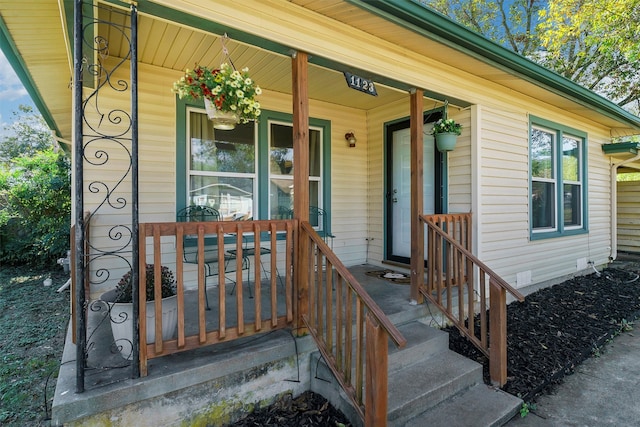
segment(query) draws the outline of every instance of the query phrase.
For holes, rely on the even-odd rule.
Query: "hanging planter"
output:
[[[222,63],[218,69],[211,69],[205,66],[197,66],[192,70],[187,70],[182,78],[174,83],[172,91],[182,98],[189,98],[193,100],[204,100],[208,115],[213,122],[216,129],[229,130],[234,128],[237,123],[245,123],[257,119],[261,112],[259,102],[255,101],[256,96],[261,94],[261,90],[250,77],[246,68],[239,71],[227,63]]]
[[[444,152],[453,151],[455,147],[457,140],[458,134],[451,132],[444,133],[439,133],[435,135],[436,144],[437,148],[440,152]]]
[[[437,149],[441,152],[445,152],[452,151],[455,147],[457,141],[457,137],[461,134],[462,125],[456,122],[452,119],[439,119],[434,125],[431,134],[435,137]]]
[[[238,124],[240,120],[238,117],[238,115],[230,111],[223,111],[217,108],[209,98],[205,98],[204,101],[206,111],[209,118],[213,123],[213,128],[221,130],[230,130],[235,128],[236,124]]]

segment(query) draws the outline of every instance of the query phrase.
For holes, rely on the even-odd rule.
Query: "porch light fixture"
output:
[[[345,134],[345,139],[348,143],[350,148],[351,146],[352,148],[356,146],[357,139],[356,138],[353,131],[350,131]]]

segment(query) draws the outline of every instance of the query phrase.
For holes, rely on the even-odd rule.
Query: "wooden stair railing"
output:
[[[307,272],[305,281],[308,285],[308,310],[302,311],[302,322],[314,339],[324,359],[363,420],[365,426],[387,426],[388,372],[388,340],[391,339],[397,347],[402,348],[406,345],[406,340],[355,278],[340,261],[309,223],[305,221],[300,225],[299,244],[308,246],[309,260],[300,260]]]
[[[441,310],[466,337],[489,359],[490,375],[492,383],[503,386],[507,379],[507,344],[506,291],[520,301],[524,301],[524,296],[500,277],[471,253],[470,224],[470,214],[421,215],[420,219],[426,224],[428,245],[427,256],[427,284],[420,287],[420,292]],[[478,304],[479,326],[475,325],[475,305]],[[488,308],[489,320],[486,314]]]

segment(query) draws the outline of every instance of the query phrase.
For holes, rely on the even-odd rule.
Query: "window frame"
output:
[[[588,233],[588,196],[587,181],[588,137],[587,133],[576,129],[534,116],[530,116],[529,121],[528,147],[529,151],[529,166],[528,170],[529,180],[528,198],[529,208],[529,226],[530,240],[536,240]],[[533,228],[533,182],[553,182],[555,186],[555,194],[553,194],[555,204],[554,215],[555,226],[546,228]],[[534,178],[533,172],[532,133],[534,129],[549,133],[553,135],[552,159],[551,163],[553,178]],[[578,181],[565,180],[563,172],[563,146],[564,136],[578,141]],[[565,184],[579,185],[580,202],[579,200],[581,223],[576,225],[565,225],[564,218],[565,218],[564,191]]]
[[[271,176],[269,168],[270,156],[270,123],[289,124],[293,124],[293,115],[288,113],[284,113],[271,110],[262,110],[259,121],[258,128],[258,151],[258,192],[261,199],[258,207],[260,219],[268,219],[270,215],[270,180]],[[319,198],[324,210],[331,213],[331,121],[327,120],[309,117],[309,127],[320,129],[322,134],[322,139],[321,156],[322,160],[321,167],[321,189]],[[328,224],[328,228],[327,233],[331,231],[331,224]]]
[[[257,139],[257,130],[254,125],[253,134],[253,138],[254,142],[253,147],[254,155],[253,168],[253,172],[206,171],[196,170],[191,168],[191,151],[192,145],[189,140],[189,136],[191,133],[190,124],[191,126],[190,113],[203,114],[206,118],[206,112],[204,109],[192,106],[186,106],[185,122],[185,138],[186,162],[185,166],[186,180],[186,189],[190,186],[192,177],[215,177],[222,180],[229,178],[250,179],[252,182],[251,188],[252,196],[252,206],[251,213],[256,212],[256,204],[258,203],[257,192],[258,171],[257,173],[258,160],[257,156],[258,152],[256,145]],[[189,193],[185,188],[185,205]],[[222,216],[224,212],[219,208],[217,208]]]
[[[323,167],[324,163],[324,156],[323,147],[324,145],[321,141],[321,146],[319,152],[319,162],[320,168],[318,176],[309,174],[309,181],[317,183],[318,189],[318,199],[317,203],[313,203],[310,199],[310,205],[316,205],[322,208],[324,205],[324,196],[323,192],[324,182],[324,171]],[[269,156],[272,145],[271,134],[270,130],[272,125],[283,126],[292,128],[292,123],[286,121],[276,120],[271,118],[266,121],[266,125],[269,131],[268,136]],[[268,168],[268,173],[269,185],[274,180],[290,181],[292,186],[294,179],[294,175],[278,174],[272,172],[271,168]],[[324,140],[323,129],[324,128],[310,125],[308,130],[319,132],[321,137],[320,141]],[[273,198],[269,197],[267,211],[269,216],[272,209],[271,203]]]
[[[290,125],[293,121],[293,115],[269,110],[263,110],[256,126],[256,167],[254,177],[254,220],[269,218],[269,190],[270,178],[269,163],[270,157],[269,148],[269,122],[276,122]],[[196,111],[201,110],[204,115],[204,103],[183,99],[176,98],[176,212],[187,206],[187,188],[189,184],[190,169],[189,162],[188,125],[189,111]],[[322,140],[321,155],[322,159],[321,170],[321,193],[319,197],[323,208],[327,211],[331,212],[331,121],[322,119],[309,118],[309,127],[320,129],[322,133]],[[331,224],[326,231],[330,232]]]

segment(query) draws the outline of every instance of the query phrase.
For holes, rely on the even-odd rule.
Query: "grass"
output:
[[[4,267],[0,267],[0,360],[0,426],[41,426],[48,425],[48,421],[69,317],[69,291],[55,292],[59,287],[67,281],[68,277],[59,267],[48,270],[26,267]],[[43,286],[43,280],[48,277],[53,278],[53,284],[49,287]]]

